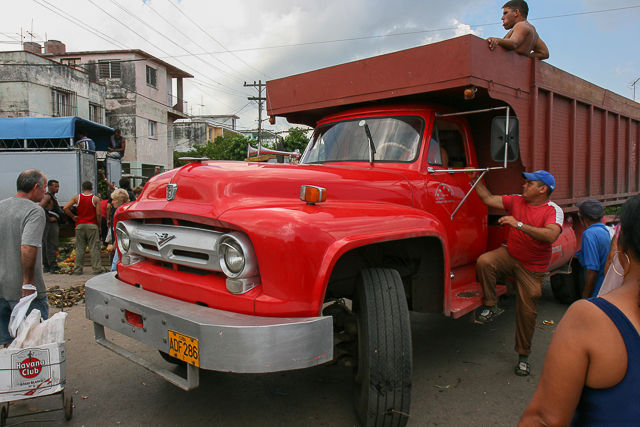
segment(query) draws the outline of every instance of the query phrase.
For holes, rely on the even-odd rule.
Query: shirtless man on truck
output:
[[[525,0],[511,0],[504,4],[502,17],[503,27],[509,31],[504,38],[497,38],[491,37],[487,39],[490,49],[493,50],[499,45],[508,50],[513,50],[522,55],[538,58],[542,60],[549,58],[549,52],[547,46],[539,37],[534,26],[529,23],[527,19],[529,9]]]

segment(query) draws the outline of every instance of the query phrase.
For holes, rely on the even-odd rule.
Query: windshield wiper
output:
[[[359,123],[359,126],[364,128],[369,144],[369,159],[371,164],[373,164],[374,160],[374,154],[376,153],[376,149],[374,143],[369,127],[365,120],[361,120]]]

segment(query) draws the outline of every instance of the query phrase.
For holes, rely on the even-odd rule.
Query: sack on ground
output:
[[[41,315],[39,310],[32,310],[27,319],[23,330],[19,336],[10,344],[9,349],[16,349],[40,346],[58,342],[64,342],[64,326],[67,312],[59,312],[55,314],[47,320],[41,323]]]
[[[12,338],[15,338],[20,332],[23,324],[25,320],[28,309],[32,302],[37,296],[37,292],[33,292],[33,293],[27,296],[20,299],[20,300],[13,309],[10,317],[9,328],[9,332]],[[36,287],[32,285],[23,285],[23,289],[36,291]]]

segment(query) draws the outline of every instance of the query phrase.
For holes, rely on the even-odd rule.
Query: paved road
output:
[[[94,343],[92,324],[84,318],[84,305],[69,308],[66,328],[67,350],[67,395],[73,395],[75,406],[74,418],[68,422],[61,421],[50,425],[83,426],[288,426],[292,427],[325,426],[347,427],[359,425],[352,404],[353,381],[350,368],[319,366],[311,369],[271,374],[247,375],[213,372],[201,372],[201,387],[187,393]],[[512,297],[501,303],[506,312],[488,325],[471,324],[467,318],[455,320],[436,315],[411,314],[414,360],[413,393],[410,426],[490,426],[515,425],[535,391],[544,356],[554,330],[567,307],[556,302],[546,286],[539,307],[539,315],[532,357],[532,376],[523,378],[513,375],[517,357],[513,349],[515,328],[515,301]],[[150,358],[159,364],[170,368],[152,349],[123,337],[115,337],[111,332],[110,337],[141,356]],[[59,401],[49,397],[22,401],[20,405],[11,407],[12,413],[41,409]],[[542,325],[543,320],[555,320],[555,326]],[[63,284],[68,278],[59,279]]]

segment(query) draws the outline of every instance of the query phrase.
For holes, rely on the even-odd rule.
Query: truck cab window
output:
[[[313,137],[302,163],[315,163],[353,161],[369,161],[369,143],[364,128],[358,124],[362,119],[332,123],[319,127]],[[424,121],[415,117],[371,117],[365,119],[371,133],[374,144],[376,148],[375,161],[386,162],[411,162],[415,160],[419,151]]]
[[[428,154],[428,163],[432,165],[454,168],[463,168],[467,166],[467,161],[464,136],[461,126],[457,123],[440,119],[435,122]]]

